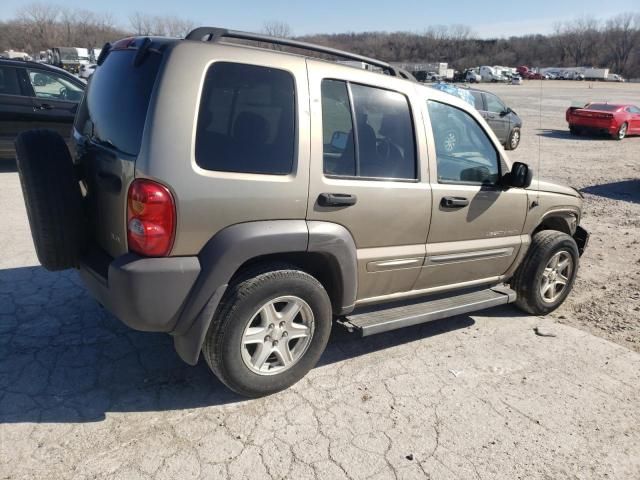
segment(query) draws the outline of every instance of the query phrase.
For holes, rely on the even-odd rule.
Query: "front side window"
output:
[[[224,62],[219,62],[210,67],[205,79],[198,118],[195,155],[197,164],[207,170],[232,172],[285,175],[291,173],[293,167],[295,146],[295,89],[293,75],[283,70],[259,66]]]
[[[495,113],[501,113],[505,111],[507,106],[503,103],[500,99],[494,95],[490,94],[485,94],[487,105],[487,111]]]
[[[12,67],[0,66],[0,94],[5,95],[21,95],[21,91],[19,82],[18,78],[18,74],[16,69]]]
[[[498,154],[493,144],[485,132],[471,115],[463,110],[450,105],[430,100],[427,104],[436,148],[437,176],[439,183],[488,184],[497,184],[500,174]]]
[[[83,93],[82,89],[63,77],[52,73],[27,69],[28,73],[29,79],[37,98],[78,102],[82,99]]]
[[[407,97],[399,93],[383,89],[333,80],[323,80],[322,85],[323,135],[323,144],[324,172],[328,175],[374,178],[403,179],[417,179],[415,144],[412,119]]]

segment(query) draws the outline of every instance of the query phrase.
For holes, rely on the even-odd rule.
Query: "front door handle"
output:
[[[355,195],[340,193],[321,193],[318,198],[318,205],[325,207],[339,207],[350,206],[355,205],[357,201],[357,197]]]
[[[445,208],[461,208],[469,205],[469,199],[462,197],[456,197],[448,196],[442,198],[441,202],[441,206]]]
[[[41,104],[40,104],[35,107],[34,106],[34,110],[49,110],[53,109],[53,106],[51,104],[43,103]]]

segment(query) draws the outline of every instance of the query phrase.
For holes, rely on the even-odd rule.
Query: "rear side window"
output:
[[[328,175],[373,178],[404,179],[417,179],[415,144],[412,118],[407,98],[403,94],[383,89],[333,80],[323,80],[322,85],[323,143],[324,172]]]
[[[291,173],[293,167],[296,135],[295,126],[295,88],[293,76],[288,72],[273,68],[225,62],[220,62],[210,66],[205,79],[198,118],[195,155],[197,164],[202,168],[215,171],[284,175]]]
[[[15,68],[11,67],[0,66],[0,94],[7,95],[21,95],[21,91],[18,79],[17,71]]]
[[[144,61],[136,66],[134,60],[138,50],[112,50],[107,56],[103,64],[97,68],[89,83],[85,97],[76,119],[75,127],[78,132],[90,136],[93,140],[113,147],[126,154],[137,155],[139,151],[149,103],[162,58],[161,54],[150,51]]]

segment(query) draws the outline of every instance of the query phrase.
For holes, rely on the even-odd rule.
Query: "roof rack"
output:
[[[275,44],[328,54],[333,56],[362,62],[379,67],[384,71],[390,75],[406,79],[415,81],[415,78],[408,71],[394,67],[388,63],[383,61],[333,48],[300,41],[247,32],[237,31],[214,27],[198,27],[187,34],[185,40],[205,41],[216,42],[223,38],[230,38]]]

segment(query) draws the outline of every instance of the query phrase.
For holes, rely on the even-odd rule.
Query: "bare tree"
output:
[[[557,26],[556,33],[559,35],[561,44],[566,56],[573,64],[573,66],[579,66],[587,64],[594,64],[596,53],[598,43],[600,39],[600,34],[597,20],[591,17],[583,17]]]
[[[141,35],[167,36],[181,38],[185,37],[195,26],[194,22],[177,17],[169,16],[157,16],[149,15],[139,12],[134,12],[129,18],[129,22],[134,34]]]
[[[274,20],[268,21],[263,24],[262,32],[270,36],[283,38],[287,38],[292,36],[292,30],[290,26],[286,23],[281,21]]]
[[[612,65],[616,72],[627,73],[627,66],[631,53],[640,41],[640,14],[624,13],[610,19],[606,23],[606,28],[605,43],[609,51],[612,58]]]

